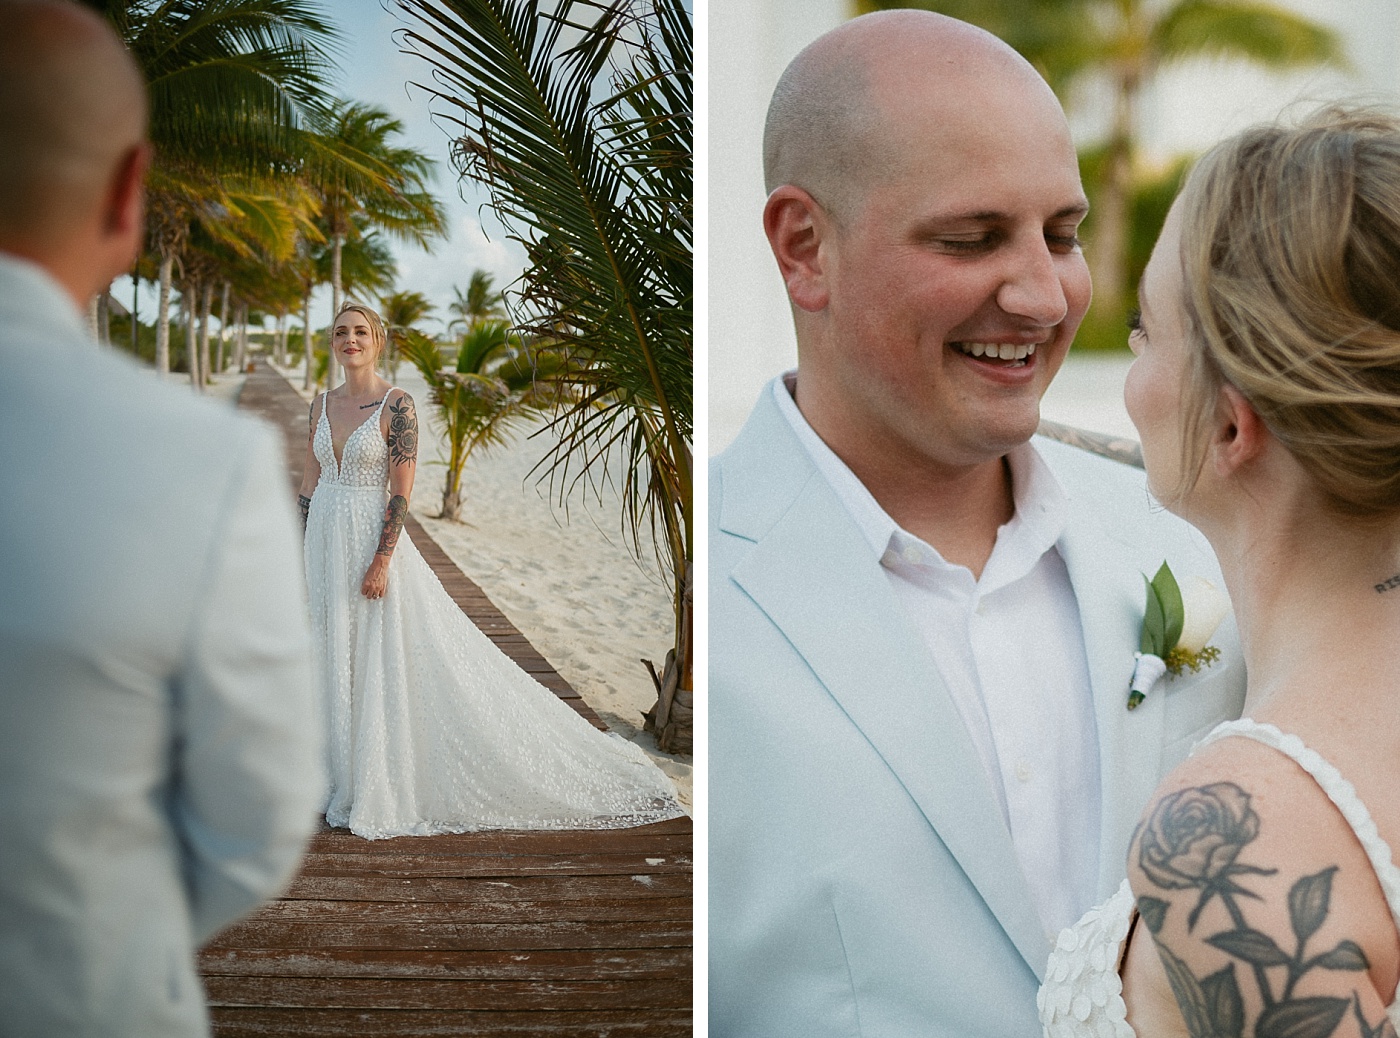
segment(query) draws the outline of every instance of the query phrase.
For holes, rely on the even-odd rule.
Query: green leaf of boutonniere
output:
[[[1140,639],[1140,653],[1162,656],[1165,651],[1163,647],[1166,627],[1166,623],[1160,598],[1153,584],[1144,576],[1146,591],[1146,601],[1145,612]]]
[[[1166,651],[1175,648],[1181,636],[1185,618],[1185,613],[1182,595],[1178,584],[1168,565],[1164,561],[1151,583],[1157,595],[1165,621],[1165,631],[1161,645]]]

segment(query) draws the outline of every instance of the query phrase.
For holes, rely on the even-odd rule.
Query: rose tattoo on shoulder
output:
[[[1172,901],[1144,894],[1136,899],[1139,914],[1153,936],[1170,985],[1191,1038],[1240,1038],[1247,1033],[1263,1038],[1329,1038],[1350,1011],[1364,1038],[1396,1038],[1395,1028],[1384,1017],[1373,1026],[1365,1020],[1356,990],[1349,998],[1299,995],[1298,982],[1314,969],[1360,972],[1370,969],[1364,952],[1354,941],[1343,939],[1330,949],[1309,954],[1306,946],[1329,914],[1332,880],[1339,867],[1332,866],[1294,881],[1286,897],[1294,949],[1287,951],[1275,936],[1249,925],[1240,902],[1265,899],[1244,885],[1241,877],[1274,877],[1279,870],[1240,862],[1242,851],[1257,838],[1262,824],[1248,793],[1234,782],[1222,782],[1183,790],[1160,799],[1137,835],[1137,865],[1150,883],[1164,892],[1198,890],[1199,895],[1186,920],[1187,933],[1193,932],[1208,904],[1218,899],[1232,925],[1203,939],[1235,961],[1202,978],[1165,942],[1163,932]],[[1258,991],[1258,1016],[1247,1029],[1246,1003],[1236,973],[1236,961],[1253,977]]]
[[[415,407],[411,396],[403,394],[398,401],[388,403],[390,414],[389,428],[386,440],[392,464],[401,465],[416,461],[418,430]]]
[[[1232,878],[1243,873],[1272,875],[1274,871],[1237,864],[1236,859],[1245,845],[1253,841],[1259,833],[1259,818],[1251,808],[1249,795],[1234,783],[1224,782],[1197,788],[1185,789],[1160,800],[1140,835],[1139,865],[1155,885],[1167,889],[1201,889],[1201,898],[1191,915],[1191,927],[1209,899],[1225,892],[1248,895]]]

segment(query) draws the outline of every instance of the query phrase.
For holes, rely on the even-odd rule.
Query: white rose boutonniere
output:
[[[1179,584],[1165,561],[1151,580],[1145,578],[1147,597],[1143,626],[1127,704],[1129,710],[1135,709],[1165,674],[1179,675],[1186,668],[1197,671],[1219,659],[1220,649],[1207,644],[1228,610],[1228,600],[1212,583],[1200,577],[1189,578],[1184,589]]]

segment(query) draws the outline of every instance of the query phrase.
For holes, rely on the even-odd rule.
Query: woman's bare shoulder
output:
[[[1335,1034],[1395,1035],[1384,1015],[1400,973],[1400,942],[1374,868],[1348,822],[1311,775],[1281,751],[1247,737],[1221,739],[1180,765],[1159,787],[1143,815],[1129,851],[1128,871],[1141,919],[1152,935],[1163,978],[1180,1009],[1188,1034],[1283,1034],[1321,1038]]]

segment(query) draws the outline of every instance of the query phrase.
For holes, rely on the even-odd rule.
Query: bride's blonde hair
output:
[[[1223,380],[1237,388],[1320,488],[1324,500],[1345,514],[1371,518],[1400,508],[1400,118],[1373,108],[1331,106],[1293,127],[1255,126],[1214,147],[1194,167],[1183,190],[1181,254],[1186,308],[1195,348],[1190,349],[1183,418],[1184,480],[1192,484],[1204,463],[1207,422]]]
[[[330,334],[333,341],[335,327],[339,322],[341,316],[350,311],[357,312],[364,316],[370,328],[377,349],[376,360],[383,354],[387,340],[386,332],[380,315],[373,309],[367,305],[356,301],[346,301],[337,313],[331,325]]]

